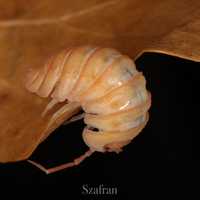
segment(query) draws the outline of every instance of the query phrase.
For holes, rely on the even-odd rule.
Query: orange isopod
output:
[[[151,105],[151,93],[147,91],[145,78],[141,72],[138,72],[134,63],[129,57],[112,48],[105,48],[87,45],[78,47],[69,48],[65,50],[48,60],[45,66],[36,71],[32,70],[26,83],[26,88],[31,92],[45,98],[50,96],[52,100],[47,106],[43,113],[44,116],[55,104],[66,101],[68,103],[73,102],[82,108],[85,113],[80,116],[76,117],[71,121],[82,118],[86,124],[82,136],[84,141],[90,149],[84,155],[70,163],[50,169],[46,169],[33,161],[29,161],[47,173],[51,173],[59,170],[79,164],[84,159],[95,151],[103,152],[107,151],[112,152],[120,152],[123,146],[127,145],[135,137],[140,133],[147,123],[149,117],[148,112]]]

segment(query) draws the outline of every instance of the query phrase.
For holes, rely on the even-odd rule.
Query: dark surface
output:
[[[136,63],[138,69],[144,73],[147,79],[147,88],[152,92],[152,106],[150,112],[150,119],[147,126],[133,142],[126,147],[123,152],[118,155],[113,153],[102,154],[97,152],[77,167],[59,172],[51,175],[46,175],[33,166],[26,162],[0,165],[0,175],[1,181],[20,183],[45,183],[50,184],[55,183],[68,185],[68,192],[75,190],[76,194],[81,194],[83,184],[88,184],[92,186],[103,184],[112,187],[118,187],[119,194],[132,193],[132,183],[137,183],[139,186],[147,183],[145,179],[150,176],[164,177],[170,170],[179,172],[179,168],[183,168],[188,164],[198,164],[200,160],[199,149],[199,102],[200,98],[198,97],[200,80],[199,75],[199,71],[200,64],[194,62],[160,54],[147,53],[140,57]],[[62,163],[67,162],[84,152],[87,148],[84,144],[81,137],[81,133],[84,126],[82,122],[76,122],[66,126],[62,126],[58,129],[43,143],[38,148],[31,157],[32,160],[36,160],[40,163],[47,167],[55,166]],[[178,168],[173,166],[179,162]],[[170,164],[169,168],[165,168],[167,164]],[[185,175],[191,171],[186,170]],[[116,199],[114,196],[109,199]]]

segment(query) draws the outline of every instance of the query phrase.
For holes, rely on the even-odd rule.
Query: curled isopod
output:
[[[66,49],[47,61],[46,65],[37,71],[32,71],[26,83],[26,87],[30,92],[35,93],[41,97],[52,99],[45,109],[42,115],[46,115],[56,104],[63,102],[67,102],[59,112],[61,112],[71,105],[82,108],[85,113],[72,119],[71,121],[82,118],[86,124],[82,135],[84,141],[90,150],[82,156],[71,163],[65,164],[61,166],[46,170],[40,165],[32,161],[30,162],[48,173],[54,172],[58,170],[79,164],[85,158],[95,151],[103,152],[107,151],[112,152],[120,152],[122,148],[141,132],[147,123],[149,116],[148,111],[151,105],[151,93],[147,91],[145,78],[141,72],[138,72],[134,63],[129,57],[112,48],[103,48],[92,46],[81,46]],[[59,117],[59,113],[54,114],[53,118]]]

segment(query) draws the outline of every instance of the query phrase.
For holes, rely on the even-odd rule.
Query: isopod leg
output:
[[[94,151],[90,150],[89,150],[88,151],[84,153],[84,154],[79,157],[75,159],[74,160],[74,161],[67,163],[63,164],[59,166],[54,167],[47,169],[40,164],[35,162],[36,161],[28,160],[27,161],[38,168],[42,171],[46,173],[47,174],[51,174],[65,169],[79,165],[81,162],[91,155]]]
[[[55,105],[59,102],[58,101],[54,99],[52,99],[48,104],[42,113],[42,117],[44,117],[49,110]]]
[[[85,113],[84,113],[77,115],[66,121],[61,125],[66,125],[79,120],[83,119],[85,115]]]

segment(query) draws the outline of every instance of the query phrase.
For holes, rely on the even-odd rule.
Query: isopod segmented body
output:
[[[82,46],[67,49],[49,60],[45,66],[38,71],[33,73],[29,79],[26,85],[29,91],[33,92],[42,97],[46,97],[50,96],[54,102],[62,102],[66,100],[79,103],[85,113],[84,117],[84,121],[87,125],[83,132],[83,139],[92,151],[114,151],[118,152],[124,146],[130,142],[145,126],[148,120],[148,111],[151,105],[151,97],[146,88],[146,82],[142,73],[137,71],[135,64],[129,57],[112,48],[103,48],[91,46]]]

